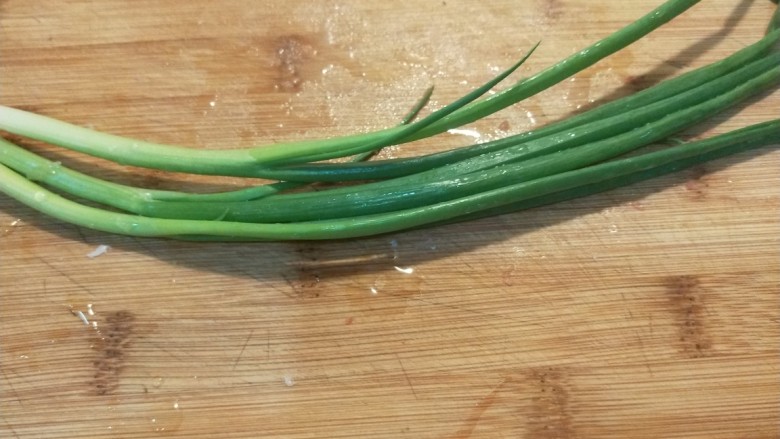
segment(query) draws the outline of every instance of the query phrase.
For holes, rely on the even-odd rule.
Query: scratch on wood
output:
[[[67,279],[72,283],[78,287],[85,291],[92,296],[94,296],[93,292],[88,288],[84,285],[77,281],[71,276],[62,270],[58,268],[52,264],[42,257],[36,258],[41,261],[50,268],[58,273]]]
[[[480,420],[486,411],[495,403],[500,391],[511,379],[503,378],[489,393],[477,402],[469,415],[464,421],[460,429],[454,434],[453,439],[467,439],[471,436]]]
[[[416,401],[419,399],[413,386],[406,370],[403,364],[403,363],[397,353],[395,355],[398,361],[403,373],[409,387]]]
[[[277,287],[272,283],[267,282],[253,273],[249,271],[241,269],[237,269],[236,271],[249,277],[260,283],[265,287],[269,287],[279,292],[287,297],[291,298],[295,298],[295,296],[289,293],[282,289]],[[286,282],[292,287],[292,283],[286,276],[282,275]]]
[[[625,293],[621,292],[621,297],[627,313],[629,317],[629,318],[633,319],[633,314],[631,310],[630,302],[626,299]]]
[[[132,237],[135,243],[157,259],[164,259],[156,249],[149,245],[142,239],[138,237]]]
[[[243,355],[246,348],[253,334],[254,330],[255,329],[251,329],[249,334],[246,339],[242,347],[240,352],[235,361],[233,365],[232,369],[234,372],[240,360]]]
[[[267,330],[266,333],[267,343],[266,349],[267,347],[267,354],[266,361],[268,362],[270,361],[271,353],[271,347],[270,334],[270,330]]]
[[[520,320],[514,318],[506,315],[484,312],[461,306],[447,304],[436,301],[425,299],[418,297],[412,297],[408,299],[430,305],[439,306],[445,308],[464,312],[496,319],[502,319],[514,322],[520,323]],[[399,295],[392,293],[386,292],[383,294],[397,297],[401,297]]]
[[[75,229],[80,238],[80,239],[83,243],[88,244],[88,241],[85,234],[81,227],[77,226],[73,226]]]
[[[638,330],[634,330],[640,349],[646,367],[651,377],[655,376],[654,375],[650,363],[649,359],[646,352],[644,343],[642,338]]]
[[[183,361],[184,357],[175,354],[170,350],[166,348],[165,348],[159,343],[152,341],[147,341],[147,343],[148,343],[157,349],[158,349],[168,355],[172,358],[178,361]]]
[[[7,420],[3,420],[3,421],[7,428],[8,428],[15,438],[19,439],[20,437],[13,427]]]
[[[22,401],[14,387],[11,381],[6,374],[4,369],[0,369],[0,373],[1,372],[11,391],[16,402],[17,402],[21,405],[20,406],[24,407],[24,405]]]

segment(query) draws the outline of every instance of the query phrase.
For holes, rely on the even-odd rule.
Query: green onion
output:
[[[780,120],[775,120],[701,141],[687,143],[671,148],[562,173],[428,206],[402,210],[397,212],[329,220],[282,224],[248,223],[221,221],[185,220],[152,218],[113,212],[80,204],[62,197],[32,182],[0,164],[0,191],[45,214],[73,224],[107,232],[132,236],[254,240],[312,240],[354,238],[412,228],[507,206],[538,197],[595,185],[599,183],[614,183],[614,179],[629,178],[639,172],[651,172],[670,165],[691,166],[726,148],[733,152],[776,143],[780,132]]]
[[[0,162],[36,181],[40,181],[76,196],[142,215],[170,218],[205,219],[224,219],[248,222],[268,221],[283,222],[330,218],[391,210],[450,199],[497,187],[507,183],[541,177],[607,159],[659,140],[775,83],[780,75],[780,53],[773,53],[720,77],[701,84],[684,92],[630,111],[620,113],[559,133],[465,160],[455,164],[387,181],[315,192],[270,196],[285,188],[284,184],[260,186],[227,193],[196,194],[135,188],[102,181],[68,169],[57,163],[53,163],[6,142],[0,141]],[[646,91],[665,90],[668,84],[663,83]],[[573,151],[564,154],[559,152],[567,148]],[[257,201],[246,202],[253,198],[265,198]]]
[[[285,167],[265,172],[264,176],[268,178],[309,182],[322,181],[336,181],[390,178],[418,172],[441,166],[486,153],[499,150],[521,142],[526,142],[629,111],[678,94],[737,69],[765,54],[780,38],[780,28],[769,33],[759,41],[720,61],[668,80],[658,86],[652,87],[602,105],[591,110],[529,132],[463,148],[454,149],[416,157],[360,163],[318,163]]]
[[[516,163],[504,154],[492,153],[498,158],[482,157],[468,159],[464,171],[459,172],[458,165],[392,180],[315,192],[270,196],[256,201],[219,203],[163,202],[145,204],[143,214],[158,217],[204,219],[220,218],[245,222],[286,222],[354,216],[420,206],[488,190],[516,182],[534,179],[582,167],[623,154],[642,146],[658,141],[715,113],[780,81],[780,53],[683,94],[668,99],[670,103],[661,102],[602,121],[581,127],[574,131],[542,143],[540,149],[563,148],[570,139],[574,144],[582,137],[590,135],[581,146],[544,155],[526,153],[536,151],[531,143],[517,145],[523,160]],[[614,126],[620,128],[621,123],[638,127],[612,136]],[[636,114],[654,109],[655,121],[647,121]],[[599,136],[598,128],[607,127],[610,134]],[[716,96],[699,104],[690,105],[705,96]],[[678,106],[685,104],[680,111],[669,110]]]
[[[98,132],[13,108],[0,106],[0,129],[16,134],[61,146],[123,164],[189,173],[253,177],[264,177],[263,171],[269,165],[292,164],[355,155],[386,145],[390,139],[399,143],[431,136],[479,119],[536,94],[565,79],[639,39],[696,4],[699,0],[670,0],[636,21],[587,48],[580,51],[553,66],[490,97],[464,106],[465,102],[457,101],[455,105],[462,107],[429,125],[425,122],[386,129],[378,132],[323,140],[296,142],[243,149],[219,150],[205,150],[158,144]],[[419,132],[412,132],[411,126],[422,127]],[[405,133],[406,138],[396,139],[399,133]]]
[[[747,149],[779,144],[780,118],[702,140],[687,142],[676,140],[674,146],[648,153],[640,149],[650,144],[672,140],[671,136],[780,83],[780,52],[774,49],[780,37],[776,12],[764,38],[719,61],[543,128],[489,142],[411,158],[366,162],[378,149],[427,137],[484,117],[549,87],[632,42],[690,7],[695,1],[670,0],[656,10],[592,46],[488,98],[479,98],[515,71],[537,48],[531,49],[519,62],[463,97],[421,119],[414,119],[431,96],[431,88],[399,126],[367,134],[246,149],[208,151],[148,143],[97,132],[16,109],[0,106],[0,129],[121,163],[189,173],[268,178],[278,182],[210,194],[140,188],[100,179],[47,159],[0,138],[0,191],[45,214],[81,226],[117,234],[201,240],[276,240],[353,238],[502,214],[613,189]],[[341,186],[307,191],[306,183],[333,182]],[[319,161],[350,156],[345,164]]]

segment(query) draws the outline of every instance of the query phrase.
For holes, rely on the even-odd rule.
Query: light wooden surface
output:
[[[64,225],[0,196],[1,437],[172,437],[647,438],[777,438],[780,407],[778,151],[766,149],[587,199],[471,223],[346,242],[234,244],[201,244],[119,237]],[[660,1],[395,2],[335,0],[321,2],[0,0],[0,102],[123,135],[202,148],[222,148],[375,129],[395,124],[429,85],[437,85],[431,108],[437,108],[509,65],[540,38],[543,45],[521,72],[528,75],[639,17]],[[715,60],[759,38],[774,7],[769,1],[706,1],[642,41],[542,95],[468,127],[483,140],[523,131]],[[119,167],[30,142],[32,148],[76,168],[139,185],[173,188],[216,184],[213,180]],[[686,136],[708,135],[778,116],[780,91],[756,98]],[[398,156],[467,144],[469,135],[449,134],[429,142],[392,149],[386,155]],[[111,248],[94,259],[86,255],[103,243]]]

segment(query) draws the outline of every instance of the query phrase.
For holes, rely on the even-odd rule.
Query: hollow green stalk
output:
[[[263,174],[265,178],[306,182],[384,179],[407,175],[446,165],[483,154],[503,149],[521,142],[527,142],[629,111],[684,92],[704,83],[724,75],[753,61],[767,52],[780,38],[780,29],[776,29],[757,42],[738,51],[724,59],[692,71],[582,113],[531,131],[493,141],[431,154],[407,158],[382,160],[364,163],[317,163],[289,166],[267,170]]]
[[[192,194],[136,188],[103,181],[77,172],[37,156],[5,141],[0,141],[0,161],[20,173],[70,194],[131,212],[156,217],[198,219],[224,219],[248,222],[286,222],[357,215],[414,207],[476,193],[509,183],[532,179],[582,166],[612,157],[661,139],[775,83],[780,75],[780,54],[775,53],[749,65],[681,94],[617,116],[594,122],[560,135],[520,145],[513,158],[510,154],[497,153],[467,160],[461,163],[398,179],[316,192],[271,196],[262,200],[247,202],[249,195],[258,195],[266,186],[219,194]],[[559,151],[566,147],[573,150],[539,156],[545,150]],[[517,158],[526,158],[517,164]]]
[[[352,238],[408,229],[514,204],[526,200],[622,178],[628,181],[632,175],[697,157],[701,159],[722,148],[730,148],[734,151],[777,143],[780,132],[780,120],[775,120],[712,138],[624,159],[617,160],[501,188],[433,205],[396,212],[343,219],[287,224],[264,224],[215,221],[159,219],[119,213],[82,205],[62,197],[28,180],[5,166],[0,164],[0,191],[43,213],[69,223],[107,232],[135,236],[149,236],[228,240],[303,240]],[[698,161],[688,160],[687,165]]]
[[[642,146],[661,140],[779,82],[780,78],[780,57],[767,58],[773,67],[751,79],[736,77],[729,81],[714,80],[726,91],[721,94],[706,93],[713,98],[691,106],[686,106],[654,121],[635,124],[635,128],[572,148],[518,162],[508,161],[500,166],[463,173],[443,173],[437,180],[413,179],[414,175],[404,178],[404,184],[395,184],[393,180],[323,191],[270,196],[256,201],[225,203],[145,203],[144,215],[159,217],[202,219],[222,218],[233,221],[250,222],[292,222],[347,217],[412,208],[478,193],[514,183],[531,180],[583,167],[624,154]],[[687,97],[682,94],[677,100]],[[632,114],[625,117],[633,120]]]
[[[769,128],[764,136],[749,140],[744,143],[733,143],[718,149],[714,149],[699,155],[674,161],[631,174],[580,186],[570,189],[550,194],[532,198],[475,213],[453,218],[440,223],[430,224],[429,226],[468,221],[494,216],[514,213],[524,210],[539,207],[588,196],[627,186],[682,170],[702,163],[771,144],[780,144],[780,126],[773,128],[768,125],[764,128]],[[684,142],[675,146],[686,147]],[[777,120],[768,124],[778,124]]]
[[[414,133],[406,126],[392,128],[371,133],[324,140],[296,142],[245,149],[217,150],[204,150],[151,143],[98,132],[42,116],[7,107],[0,106],[0,129],[124,164],[165,170],[204,174],[255,177],[262,177],[264,168],[269,164],[281,165],[354,155],[375,149],[377,145],[405,130],[409,136],[396,140],[400,143],[427,137],[484,117],[533,95],[565,79],[635,41],[696,4],[699,0],[669,0],[648,14],[589,47],[580,51],[555,65],[488,98],[474,102]]]
[[[406,125],[412,122],[429,102],[435,87],[431,86],[426,89],[426,90],[422,97],[415,104],[407,115],[402,120],[401,125]],[[382,148],[378,148],[373,150],[361,153],[351,157],[350,162],[353,163],[366,161],[379,153]]]
[[[132,212],[138,212],[140,203],[156,200],[161,201],[215,202],[228,202],[245,201],[265,197],[292,188],[299,187],[300,183],[290,182],[283,182],[249,187],[231,191],[208,193],[193,193],[142,188],[119,184],[90,176],[68,168],[60,163],[46,159],[0,137],[0,162],[25,176],[32,181],[38,181],[57,189],[82,198]]]

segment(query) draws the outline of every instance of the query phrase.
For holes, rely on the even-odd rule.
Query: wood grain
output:
[[[1,437],[169,437],[660,438],[777,438],[780,407],[780,290],[778,152],[763,149],[628,188],[531,211],[463,224],[359,240],[317,243],[201,244],[112,236],[62,224],[0,196]],[[619,28],[653,7],[646,2],[573,1],[494,2],[330,1],[317,2],[0,0],[0,102],[119,134],[201,148],[223,148],[376,129],[395,124],[430,84],[437,86],[431,106],[436,109],[507,66],[540,38],[542,46],[520,73],[529,74]],[[769,1],[706,1],[640,42],[549,91],[470,126],[483,140],[523,131],[639,89],[717,59],[759,38],[774,7]],[[233,187],[239,181],[164,174],[92,160],[29,141],[28,147],[75,167],[129,183],[154,187]],[[774,90],[684,135],[702,137],[778,116],[780,93]],[[385,152],[397,157],[452,147],[474,140],[454,134]],[[101,243],[111,247],[102,257],[86,257]]]

